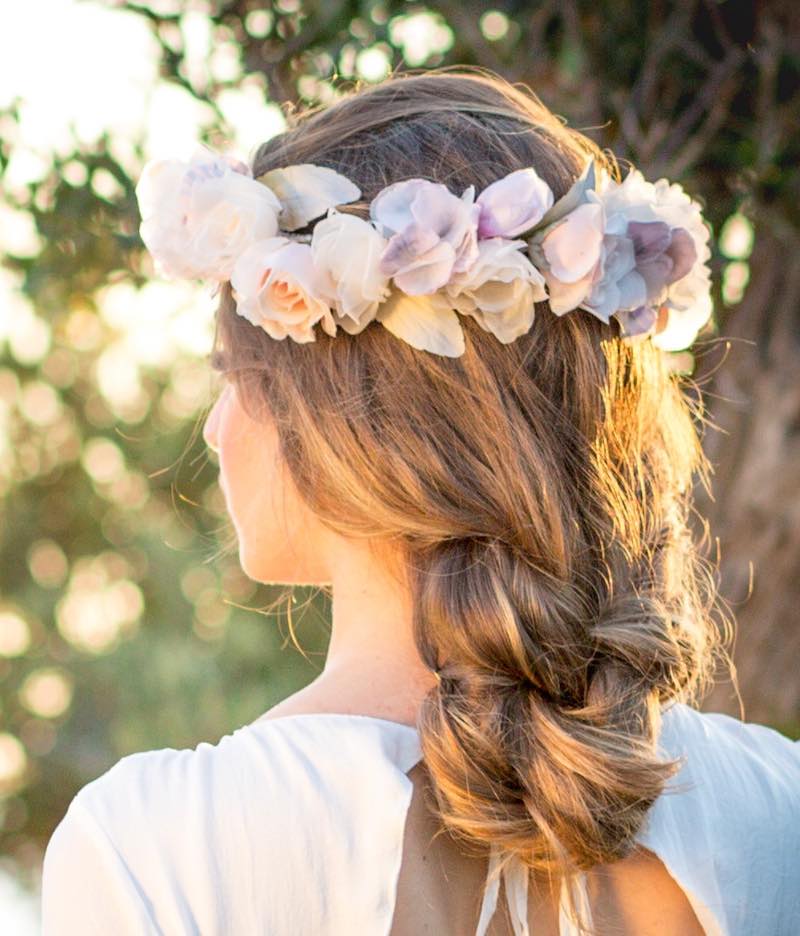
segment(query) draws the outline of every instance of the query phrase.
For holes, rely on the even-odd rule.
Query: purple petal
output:
[[[672,241],[666,252],[673,262],[673,268],[666,286],[681,279],[688,273],[697,260],[697,252],[694,240],[690,234],[685,228],[679,227],[672,230]]]
[[[426,183],[425,187],[417,190],[413,200],[410,205],[410,212],[417,225],[432,229],[440,237],[444,237],[454,228],[463,222],[467,207],[461,199],[453,194],[443,185],[436,183]]]
[[[633,239],[636,253],[637,270],[646,282],[649,300],[657,299],[668,285],[684,277],[693,266],[697,258],[697,253],[693,238],[685,228],[671,228],[664,222],[637,222],[633,221],[628,224],[627,234]]]
[[[620,310],[614,313],[620,324],[622,337],[629,337],[648,333],[656,322],[656,313],[652,306],[644,305],[635,309],[624,311]]]
[[[648,299],[652,299],[660,295],[670,280],[673,266],[673,261],[665,252],[637,263],[637,271],[642,277],[646,283]]]
[[[452,246],[445,241],[439,241],[434,247],[423,255],[415,257],[413,261],[394,275],[394,282],[399,288],[408,295],[424,295],[434,293],[444,285],[452,275],[455,256]]]
[[[380,271],[387,276],[391,276],[407,266],[414,263],[419,257],[435,247],[439,242],[439,237],[435,231],[418,223],[411,223],[399,233],[392,236],[382,254],[380,261]]]
[[[479,254],[478,241],[478,223],[480,208],[477,204],[470,204],[462,238],[460,244],[453,244],[456,251],[456,259],[454,265],[454,272],[462,272],[468,269],[477,259]]]
[[[647,222],[629,221],[626,234],[634,241],[637,263],[645,261],[666,251],[670,244],[670,227],[664,222],[659,221]]]
[[[500,236],[511,238],[534,227],[552,205],[554,197],[547,183],[539,177],[532,167],[513,172],[489,185],[477,199],[480,209],[480,218],[478,224],[478,237],[485,238]]]
[[[378,225],[385,237],[401,230],[412,221],[411,206],[418,194],[427,190],[433,184],[425,180],[419,179],[411,179],[391,184],[385,188],[375,197],[370,206],[370,216]]]

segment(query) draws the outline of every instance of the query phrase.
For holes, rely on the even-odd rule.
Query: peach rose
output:
[[[335,336],[336,326],[329,306],[320,296],[319,278],[314,266],[310,245],[279,237],[272,237],[255,243],[245,250],[235,264],[231,279],[238,312],[252,323],[261,327],[273,338],[282,339],[288,336],[301,343],[315,341],[313,326],[319,321],[328,335]]]

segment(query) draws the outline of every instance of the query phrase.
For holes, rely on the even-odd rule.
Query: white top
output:
[[[402,854],[404,826],[414,787],[406,773],[422,758],[418,732],[410,726],[369,716],[325,713],[287,715],[242,726],[215,744],[201,742],[195,749],[164,749],[130,754],[77,793],[46,848],[42,886],[43,936],[83,936],[87,934],[196,936],[352,936],[387,936],[391,927]],[[714,936],[796,936],[800,931],[800,744],[766,727],[676,704],[665,710],[659,745],[668,756],[686,754],[686,763],[654,805],[638,841],[657,855],[687,896],[705,932]],[[530,936],[526,921],[527,878],[516,861],[506,874],[506,891],[516,936]],[[476,936],[483,936],[495,908],[500,882],[492,879],[493,855]],[[561,934],[572,934],[571,924],[562,913]]]

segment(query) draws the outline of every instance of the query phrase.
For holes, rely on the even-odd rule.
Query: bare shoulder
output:
[[[634,854],[617,862],[596,867],[587,874],[593,916],[600,932],[620,931],[645,936],[704,936],[704,931],[697,918],[685,893],[669,873],[662,861],[653,852],[640,847]]]

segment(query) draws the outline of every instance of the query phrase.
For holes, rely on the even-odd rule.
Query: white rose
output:
[[[544,277],[519,249],[527,246],[525,240],[509,240],[498,236],[478,241],[478,258],[465,272],[456,275],[444,288],[459,313],[472,315],[485,330],[490,331],[503,343],[509,343],[529,330],[534,318],[534,304],[547,298]]]
[[[254,324],[261,327],[273,338],[281,340],[288,336],[300,343],[315,341],[313,327],[318,321],[329,335],[335,336],[336,327],[329,305],[320,297],[319,280],[314,267],[310,246],[281,237],[274,237],[252,244],[236,261],[231,278],[237,312]]]
[[[271,237],[277,233],[281,204],[273,192],[249,176],[246,166],[202,148],[187,162],[179,160],[158,160],[149,162],[144,169],[136,190],[142,222],[139,233],[166,276],[207,279],[223,282],[229,279],[236,259],[250,243]]]
[[[319,278],[321,295],[338,314],[337,323],[350,334],[356,334],[375,318],[378,306],[389,294],[388,277],[380,270],[380,259],[388,241],[368,222],[348,213],[331,212],[314,226],[311,244],[311,252]]]

